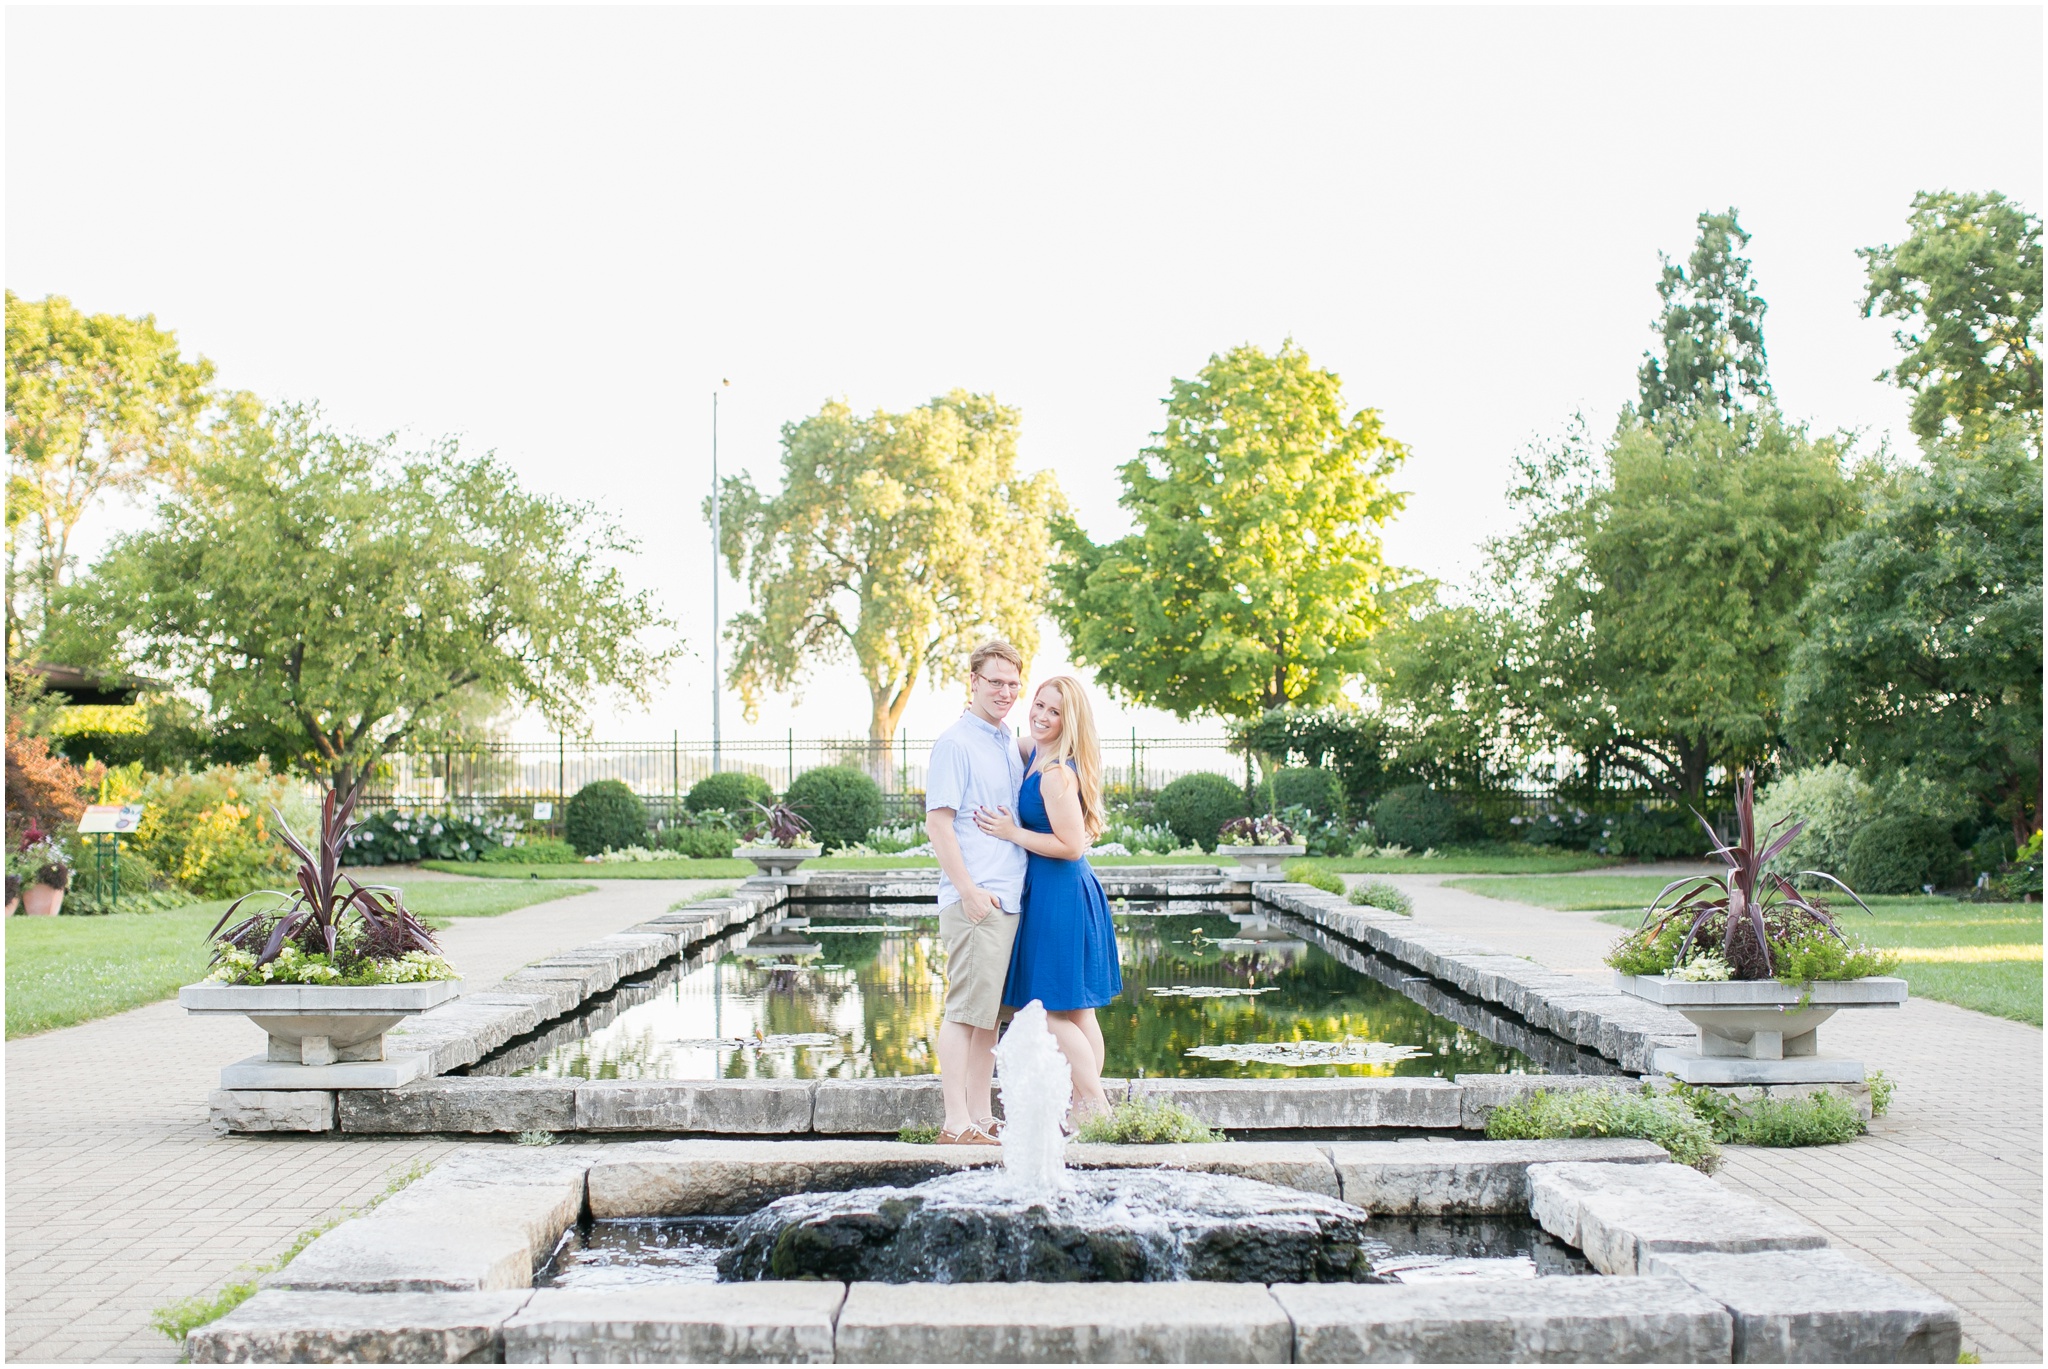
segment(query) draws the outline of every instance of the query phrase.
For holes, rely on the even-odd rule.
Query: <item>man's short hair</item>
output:
[[[1024,662],[1018,650],[1005,640],[998,638],[985,641],[971,653],[969,663],[971,673],[979,673],[986,662],[991,658],[1005,660],[1016,668],[1021,679],[1024,672]]]

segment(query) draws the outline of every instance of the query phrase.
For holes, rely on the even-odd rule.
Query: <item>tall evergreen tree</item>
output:
[[[1639,374],[1639,416],[1648,423],[1671,417],[1727,416],[1772,405],[1762,328],[1765,301],[1756,293],[1748,259],[1738,254],[1750,240],[1732,207],[1724,214],[1700,213],[1698,238],[1686,268],[1659,253],[1663,272],[1657,288],[1664,307],[1656,327],[1662,339],[1662,356],[1646,352]]]

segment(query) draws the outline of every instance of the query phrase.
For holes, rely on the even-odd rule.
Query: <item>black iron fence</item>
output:
[[[782,738],[722,739],[717,743],[674,736],[666,742],[589,742],[563,738],[541,742],[493,742],[459,750],[394,755],[373,780],[365,797],[365,808],[419,808],[470,813],[510,813],[530,820],[559,821],[562,802],[592,781],[622,780],[642,798],[656,822],[676,811],[695,783],[721,770],[755,774],[780,793],[805,770],[847,764],[875,777],[893,816],[920,819],[931,740],[900,737],[887,745],[860,738],[803,739],[790,732]],[[1105,783],[1153,790],[1184,774],[1207,772],[1245,779],[1247,760],[1221,737],[1145,738],[1132,734],[1104,739]]]

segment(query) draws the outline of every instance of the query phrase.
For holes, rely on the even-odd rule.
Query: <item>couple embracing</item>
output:
[[[1103,828],[1100,746],[1089,702],[1078,680],[1063,676],[1048,680],[1033,692],[1021,741],[1004,725],[1023,688],[1022,657],[1009,643],[991,640],[970,656],[970,706],[933,746],[927,778],[928,831],[941,871],[938,897],[940,929],[947,951],[947,993],[938,1047],[946,1115],[940,1143],[994,1145],[1000,1125],[992,1116],[991,1085],[1000,1011],[1039,1001],[1072,1074],[1076,1111],[1107,1110],[1101,1079],[1106,1053],[1094,1009],[1108,1005],[1123,988],[1110,908],[1085,855]]]

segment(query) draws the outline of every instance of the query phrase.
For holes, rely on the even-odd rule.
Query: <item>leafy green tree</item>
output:
[[[153,316],[86,315],[61,296],[26,302],[8,290],[5,295],[7,491],[8,657],[15,660],[26,647],[24,628],[41,632],[45,612],[69,570],[73,533],[89,511],[104,498],[167,476],[189,460],[211,398],[214,365],[203,357],[185,361],[175,333],[158,327]],[[33,603],[24,606],[16,596],[24,588]],[[19,573],[25,555],[30,573]]]
[[[1882,314],[1906,322],[1893,336],[1906,355],[1899,364],[1879,375],[1914,393],[1911,427],[1925,442],[1959,432],[1983,433],[2003,419],[2018,418],[2038,445],[2042,431],[2041,319],[2043,280],[2040,219],[1999,193],[1972,194],[1924,191],[1914,197],[1907,238],[1898,244],[1858,250],[1869,277],[1863,316]]]
[[[1780,733],[1783,680],[1800,637],[1797,610],[1827,546],[1856,523],[1859,478],[1844,469],[1842,450],[1767,415],[1689,418],[1654,428],[1628,425],[1599,453],[1578,432],[1559,447],[1524,459],[1514,500],[1526,513],[1523,527],[1490,548],[1500,703],[1525,741],[1568,749],[1591,764],[1635,775],[1669,798],[1700,805],[1715,777],[1768,759]]]
[[[1290,341],[1274,356],[1248,344],[1211,358],[1195,380],[1174,380],[1165,426],[1139,456],[1121,467],[1122,503],[1138,527],[1130,536],[1098,546],[1070,519],[1057,527],[1062,559],[1053,569],[1052,613],[1079,663],[1092,667],[1101,684],[1134,701],[1188,716],[1252,717],[1269,708],[1333,701],[1347,678],[1365,668],[1393,573],[1383,562],[1379,528],[1404,502],[1387,482],[1408,449],[1385,434],[1376,410],[1343,413],[1340,381]]]
[[[360,788],[381,758],[409,744],[430,744],[468,730],[481,699],[527,703],[561,726],[573,722],[594,688],[609,686],[640,699],[673,653],[640,646],[638,633],[661,625],[644,593],[629,593],[608,558],[632,545],[587,507],[524,492],[510,471],[490,457],[465,458],[450,440],[422,453],[400,454],[392,438],[366,442],[324,430],[315,411],[285,407],[240,430],[222,455],[194,469],[183,490],[161,503],[159,528],[118,539],[76,594],[78,614],[120,643],[127,660],[178,677],[208,694],[216,723],[251,748],[344,792]]]
[[[1015,466],[1019,413],[986,396],[956,390],[908,413],[858,416],[842,401],[827,402],[816,415],[783,427],[783,486],[774,496],[758,492],[745,474],[723,481],[721,548],[734,575],[747,581],[755,607],[734,617],[727,632],[737,652],[729,677],[752,718],[765,691],[795,691],[814,665],[851,656],[871,694],[870,742],[884,755],[921,676],[938,682],[956,675],[971,647],[991,633],[1006,636],[1028,660],[1035,652],[1051,520],[1062,504],[1051,474],[1020,475]]]
[[[1687,269],[1660,255],[1663,273],[1657,288],[1664,307],[1656,328],[1662,339],[1662,358],[1646,352],[1639,376],[1639,417],[1652,422],[1667,417],[1706,414],[1724,416],[1768,406],[1772,401],[1761,322],[1767,305],[1755,291],[1749,260],[1738,254],[1751,237],[1739,227],[1735,208],[1720,214],[1702,212],[1697,219],[1699,234]]]
[[[2011,424],[1975,445],[1958,438],[1931,448],[1926,471],[1910,473],[1877,501],[1862,526],[1829,548],[1801,613],[1806,629],[1784,689],[1791,734],[1817,757],[1840,757],[1873,776],[1908,768],[1949,778],[1994,804],[2020,843],[2039,827],[2042,768],[2042,467],[2029,436]]]

